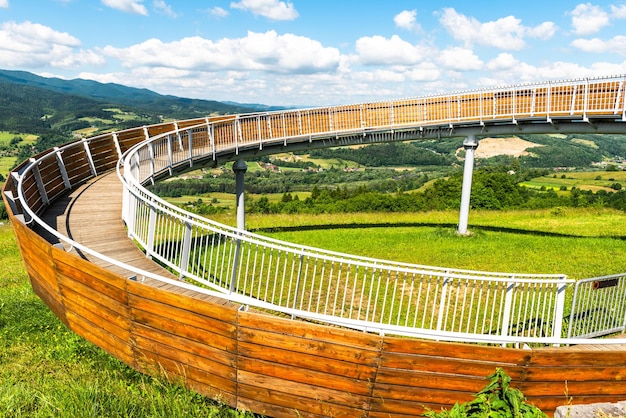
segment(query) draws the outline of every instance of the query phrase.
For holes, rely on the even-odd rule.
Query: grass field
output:
[[[521,183],[522,185],[533,188],[539,188],[544,187],[548,189],[560,190],[563,186],[569,190],[574,186],[582,190],[589,190],[596,192],[599,190],[616,191],[610,187],[615,183],[619,183],[626,187],[626,171],[587,171],[585,172],[570,172],[559,174],[540,177]]]
[[[32,291],[19,254],[13,233],[9,225],[5,223],[0,226],[0,258],[2,266],[0,270],[0,418],[32,417],[36,418],[63,417],[240,417],[249,417],[253,416],[210,401],[203,397],[185,389],[164,377],[156,378],[145,376],[126,366],[103,351],[67,329]]]

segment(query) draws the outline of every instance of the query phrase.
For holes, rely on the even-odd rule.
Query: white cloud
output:
[[[37,68],[48,66],[59,68],[72,68],[82,64],[102,64],[104,61],[102,57],[91,51],[74,50],[80,46],[80,41],[66,32],[58,32],[47,26],[30,22],[17,23],[9,20],[0,26],[0,62],[4,63],[5,67],[16,68],[26,67],[31,68]]]
[[[166,67],[191,70],[216,71],[232,70],[243,71],[266,71],[276,73],[307,73],[323,71],[336,71],[340,61],[340,52],[335,48],[324,47],[317,41],[304,37],[291,34],[279,35],[274,30],[263,33],[248,32],[246,38],[222,39],[216,42],[199,37],[190,37],[167,43],[157,39],[151,39],[139,44],[126,48],[104,47],[104,53],[119,60],[127,67],[149,66],[154,67]]]
[[[370,37],[362,37],[356,41],[356,50],[359,62],[364,65],[382,65],[386,66],[393,65],[412,65],[423,59],[427,54],[426,48],[414,45],[401,39],[398,35],[393,35],[390,39],[378,35]]]
[[[143,0],[101,0],[104,5],[111,8],[125,12],[135,14],[144,15],[148,16],[148,12],[145,6],[142,4]]]
[[[482,23],[475,18],[466,16],[457,12],[451,8],[445,8],[440,18],[440,23],[454,39],[463,42],[466,47],[476,44],[486,45],[505,50],[519,50],[525,47],[525,37],[539,38],[545,40],[553,36],[556,30],[555,25],[551,22],[545,22],[535,27],[526,27],[521,24],[521,20],[513,16],[509,16],[493,21]]]
[[[405,29],[412,31],[421,31],[421,27],[416,21],[417,11],[413,10],[409,11],[406,10],[401,12],[394,17],[394,22],[397,27]]]
[[[7,0],[0,0],[0,8],[8,8],[9,6],[9,1]]]
[[[575,9],[570,12],[571,17],[571,23],[575,34],[584,36],[598,32],[604,27],[610,25],[610,19],[608,14],[599,6],[593,5],[590,3],[586,3],[582,4],[579,4]]]
[[[298,13],[291,2],[285,2],[277,0],[242,0],[238,2],[233,2],[230,4],[231,8],[239,9],[252,12],[253,14],[262,16],[272,20],[293,20],[298,17]]]
[[[228,16],[228,11],[218,6],[217,6],[210,9],[209,12],[212,16],[218,17],[220,18]]]
[[[444,68],[460,71],[467,71],[478,70],[483,67],[483,62],[476,56],[472,50],[465,48],[457,47],[453,47],[441,51],[439,54],[438,61]]]
[[[606,52],[615,53],[626,56],[626,36],[618,35],[608,40],[598,39],[600,38],[586,39],[577,39],[572,42],[572,46],[577,48],[586,53],[604,53]]]
[[[518,60],[514,58],[513,54],[507,53],[502,53],[498,55],[498,56],[487,63],[487,69],[494,71],[508,70],[514,68],[520,64]]]
[[[177,13],[173,11],[173,9],[167,4],[166,4],[164,0],[153,0],[153,8],[159,12],[164,14],[170,17],[174,18],[178,17]]]

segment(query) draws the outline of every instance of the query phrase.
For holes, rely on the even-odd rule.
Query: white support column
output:
[[[244,188],[244,175],[247,170],[247,166],[245,161],[242,159],[240,159],[235,162],[233,166],[233,170],[236,176],[236,197],[237,219],[237,228],[240,230],[245,230],[245,211]]]
[[[474,152],[478,145],[478,141],[474,135],[470,135],[464,140],[463,144],[465,151],[465,159],[463,179],[458,231],[459,235],[466,235],[467,233],[468,217],[469,213],[471,189],[474,163]]]

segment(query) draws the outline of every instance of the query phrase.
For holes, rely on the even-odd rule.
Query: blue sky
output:
[[[0,0],[0,68],[69,79],[80,78],[119,83],[183,97],[289,106],[320,106],[402,98],[541,81],[626,74],[626,1],[511,1],[335,0]]]

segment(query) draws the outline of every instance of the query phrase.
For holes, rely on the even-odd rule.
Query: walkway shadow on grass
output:
[[[281,226],[264,228],[250,229],[251,232],[266,233],[303,231],[342,229],[390,228],[403,227],[415,228],[424,227],[431,227],[447,229],[451,232],[456,231],[458,225],[453,223],[406,222],[393,223],[382,222],[380,223],[352,223],[340,224],[342,223],[290,226]],[[512,234],[551,237],[576,238],[604,238],[622,240],[626,240],[626,236],[608,236],[586,235],[588,236],[555,232],[512,228],[481,225],[474,225],[469,228],[470,235],[474,231],[485,231]]]

